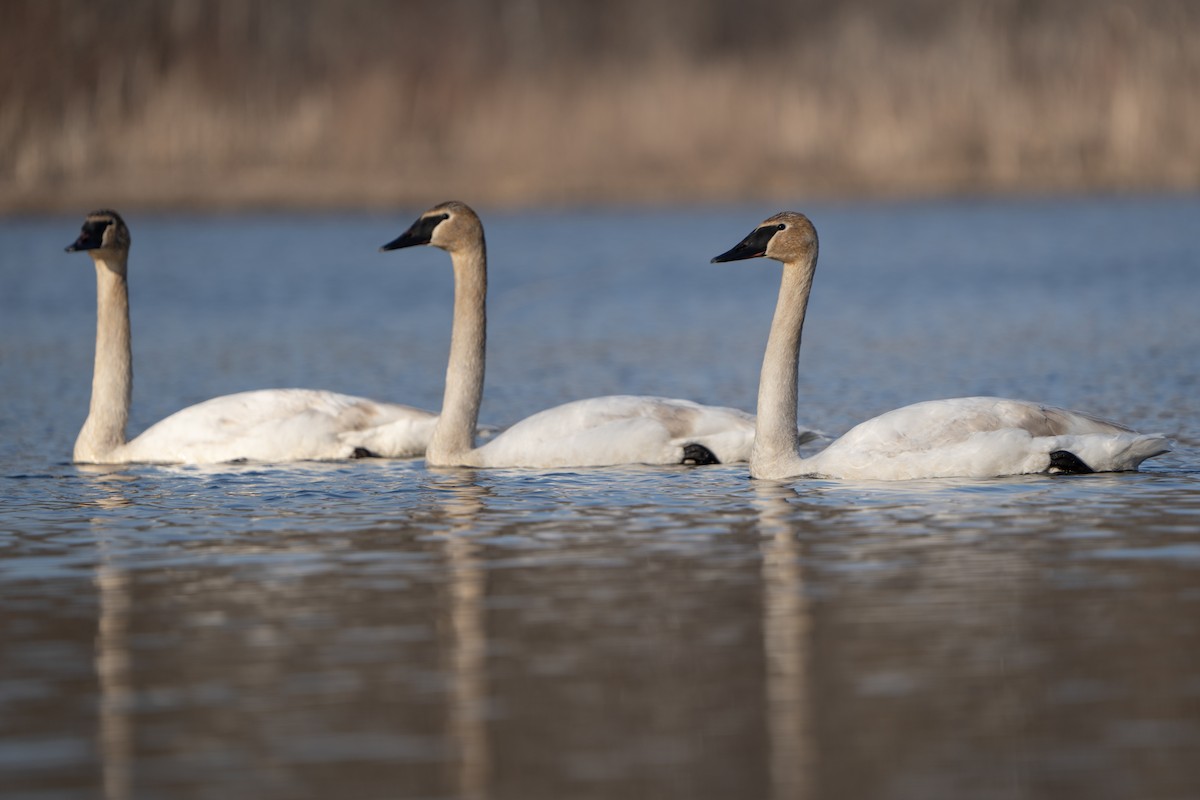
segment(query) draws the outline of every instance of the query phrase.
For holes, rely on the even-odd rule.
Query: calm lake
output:
[[[821,258],[801,357],[800,422],[836,435],[865,418],[916,400],[987,393],[1064,405],[1172,437],[1176,449],[1132,474],[885,483],[749,481],[745,466],[536,471],[427,470],[421,460],[204,467],[73,467],[70,449],[87,410],[94,340],[95,278],[90,257],[65,253],[84,216],[0,218],[0,796],[43,800],[87,798],[810,798],[1190,798],[1200,794],[1200,196],[801,205],[821,233]],[[444,375],[452,287],[448,256],[434,248],[379,253],[423,208],[382,215],[124,215],[133,235],[130,274],[136,380],[131,435],[179,408],[219,394],[271,386],[323,388],[437,409]],[[490,248],[489,361],[482,421],[502,426],[561,401],[609,393],[656,394],[751,409],[780,272],[774,261],[709,264],[777,206],[502,213],[481,209]]]

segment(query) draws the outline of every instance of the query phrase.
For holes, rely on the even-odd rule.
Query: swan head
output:
[[[765,257],[785,263],[815,262],[818,249],[818,237],[812,222],[802,213],[785,211],[776,214],[764,221],[740,242],[729,250],[711,259],[711,263],[718,263]]]
[[[118,213],[107,209],[90,212],[86,217],[80,233],[75,242],[65,248],[67,252],[87,251],[95,257],[127,254],[131,243],[131,238],[128,228]]]
[[[483,237],[482,224],[476,212],[464,203],[457,201],[448,201],[437,205],[424,212],[403,234],[381,247],[381,251],[389,251],[417,245],[433,245],[450,253],[467,246],[477,246]]]

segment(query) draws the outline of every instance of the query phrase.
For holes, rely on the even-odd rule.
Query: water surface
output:
[[[88,402],[95,300],[91,259],[61,252],[76,236],[80,217],[0,220],[0,462],[0,781],[5,797],[505,798],[766,797],[1186,798],[1200,794],[1200,502],[1196,413],[1200,261],[1192,232],[1200,204],[1194,197],[803,206],[820,229],[823,252],[802,355],[801,420],[832,433],[907,401],[992,393],[1076,407],[1172,436],[1177,449],[1136,474],[889,483],[749,481],[744,467],[529,471],[428,470],[421,461],[203,467],[74,467],[67,462]],[[327,388],[437,408],[449,333],[450,269],[440,250],[377,254],[421,209],[393,215],[129,216],[136,386],[131,433],[188,404],[225,392],[272,386]],[[612,392],[659,394],[750,408],[780,271],[772,262],[708,265],[775,207],[498,214],[483,209],[492,259],[486,422],[503,425],[559,401]]]

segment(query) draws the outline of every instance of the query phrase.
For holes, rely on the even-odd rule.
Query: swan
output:
[[[200,464],[239,461],[271,462],[342,459],[362,456],[409,457],[422,455],[434,428],[437,415],[420,409],[319,390],[281,389],[251,391],[217,397],[184,409],[156,423],[130,442],[125,439],[132,391],[132,363],[127,268],[131,239],[128,227],[117,212],[105,209],[88,214],[76,241],[65,250],[90,253],[97,273],[97,334],[90,410],[75,444],[73,458],[76,463],[125,463]]]
[[[610,466],[632,464],[707,464],[746,461],[750,455],[754,433],[754,416],[736,409],[707,406],[684,400],[642,396],[614,395],[578,400],[547,409],[522,420],[479,447],[474,446],[473,434],[482,398],[485,367],[487,263],[484,229],[477,213],[464,203],[452,201],[437,205],[422,214],[403,234],[380,248],[384,251],[429,244],[449,253],[454,273],[454,312],[443,406],[425,454],[429,466],[514,467],[538,468]],[[818,435],[807,431],[794,437],[803,441]]]
[[[765,220],[733,248],[711,259],[713,264],[766,256],[783,264],[782,283],[761,369],[756,436],[750,461],[751,477],[769,479],[815,476],[832,478],[893,480],[947,477],[983,478],[1032,473],[1134,471],[1143,460],[1168,451],[1168,442],[1160,435],[1140,435],[1126,427],[1085,414],[1031,402],[990,397],[970,397],[925,401],[893,410],[857,425],[817,454],[806,458],[798,454],[796,435],[798,360],[802,329],[818,256],[818,237],[812,222],[802,214],[784,211]]]

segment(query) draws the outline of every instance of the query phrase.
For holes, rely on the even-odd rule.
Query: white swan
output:
[[[1029,473],[1115,471],[1135,470],[1143,460],[1168,451],[1168,442],[1160,435],[1140,435],[1123,426],[1083,414],[1029,402],[989,397],[970,397],[921,402],[892,411],[859,424],[815,456],[804,458],[798,454],[796,436],[798,359],[803,324],[818,255],[818,238],[812,223],[802,214],[784,211],[764,221],[735,247],[711,260],[716,263],[766,256],[784,264],[782,284],[762,366],[758,400],[757,433],[749,466],[753,478],[779,479],[803,476],[885,480],[942,477],[982,478]]]
[[[464,203],[451,201],[437,205],[420,216],[407,231],[380,249],[387,250],[430,244],[450,253],[455,279],[454,313],[443,407],[425,455],[430,466],[517,467],[541,468],[602,466],[632,464],[705,464],[748,460],[754,435],[754,416],[735,409],[707,406],[684,400],[624,395],[585,399],[550,408],[524,419],[476,449],[473,434],[482,398],[485,366],[487,263],[483,226],[475,212]],[[796,432],[796,439],[810,439],[817,434]]]
[[[324,391],[300,389],[258,390],[218,397],[181,410],[152,426],[132,441],[125,441],[132,389],[132,356],[127,279],[127,264],[131,238],[127,227],[116,211],[102,210],[88,214],[78,238],[66,251],[87,251],[94,260],[97,276],[97,332],[93,382],[89,413],[74,447],[74,461],[82,463],[215,463],[235,461],[271,462],[342,459],[361,456],[406,457],[422,455],[434,428],[437,415],[420,409]]]

